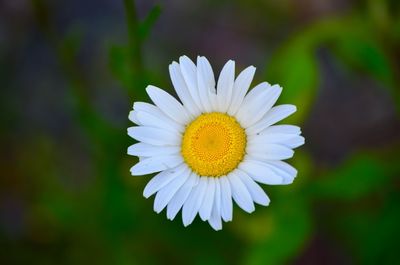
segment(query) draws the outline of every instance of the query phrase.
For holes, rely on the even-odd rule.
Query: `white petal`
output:
[[[235,62],[231,60],[229,60],[225,65],[221,71],[218,81],[217,86],[218,111],[221,112],[226,112],[228,109],[231,103],[233,86],[234,82],[235,72]]]
[[[187,166],[183,164],[175,168],[166,170],[161,172],[152,178],[148,183],[145,188],[143,192],[144,197],[147,198],[149,197],[159,190],[175,178],[179,176],[185,169]]]
[[[247,134],[255,134],[260,132],[269,126],[278,122],[292,114],[296,111],[296,106],[287,104],[288,105],[282,105],[276,106],[270,109],[261,120],[252,126],[246,129]]]
[[[282,160],[287,159],[293,157],[294,151],[291,149],[287,147],[281,145],[275,144],[268,144],[258,145],[254,144],[252,145],[248,145],[246,148],[246,152],[252,156],[258,159],[265,160]]]
[[[179,176],[175,178],[165,186],[158,191],[154,202],[154,207],[153,207],[155,212],[159,213],[165,208],[172,198],[185,182],[188,178],[191,172],[190,172],[189,168],[186,168]]]
[[[219,183],[218,179],[215,179],[215,191],[214,202],[214,206],[212,207],[216,207],[216,209],[218,212],[219,214],[221,211],[221,192],[220,181]]]
[[[300,136],[296,136],[296,137],[291,138],[281,143],[281,144],[286,146],[290,148],[296,148],[304,144],[305,142],[305,141],[304,137]]]
[[[299,137],[297,134],[276,133],[265,133],[261,134],[259,133],[255,135],[248,135],[248,144],[250,145],[254,145],[275,144],[279,144],[284,143],[291,139]]]
[[[270,204],[270,200],[267,195],[261,187],[252,179],[244,172],[240,170],[236,170],[237,174],[245,185],[251,196],[254,202],[258,203],[258,204],[266,206]]]
[[[230,185],[228,180],[226,176],[223,176],[218,179],[220,183],[221,201],[221,215],[224,221],[227,222],[232,220],[233,210],[232,197]]]
[[[193,189],[183,206],[182,214],[182,218],[184,226],[187,226],[192,223],[198,212],[203,200],[207,186],[207,178],[205,177],[201,177],[197,186],[193,188]]]
[[[245,211],[249,213],[254,212],[255,208],[252,198],[249,192],[246,187],[237,175],[235,171],[228,175],[228,179],[231,187],[232,192],[232,196],[234,200],[238,205],[241,208]]]
[[[217,231],[222,229],[221,212],[221,196],[220,191],[221,191],[220,187],[220,183],[217,178],[216,180],[215,178],[215,185],[214,202],[212,212],[208,222],[213,229]]]
[[[197,85],[197,74],[196,65],[186,56],[181,56],[179,60],[179,63],[182,75],[184,79],[191,96],[193,100],[195,105],[201,110],[202,110],[202,106],[200,101],[198,88]]]
[[[196,117],[200,114],[200,110],[199,109],[195,103],[195,99],[193,99],[188,88],[181,72],[181,68],[177,62],[173,62],[169,67],[170,77],[176,92],[185,107],[192,116],[192,117]]]
[[[283,177],[284,181],[282,184],[291,184],[296,176],[297,174],[297,170],[293,167],[287,163],[283,161],[269,161],[265,163],[272,168],[271,169],[275,171],[278,174]]]
[[[240,124],[247,128],[251,126],[260,120],[270,108],[274,105],[278,98],[282,90],[281,86],[275,85],[271,86],[265,82],[260,84],[251,90],[245,98],[236,116]]]
[[[143,111],[151,113],[156,113],[154,114],[162,113],[162,111],[156,106],[152,104],[145,102],[138,101],[133,103],[133,109],[139,111]]]
[[[145,102],[135,102],[133,105],[133,109],[136,111],[142,111],[154,114],[155,115],[163,115],[165,116],[161,110],[156,106],[152,104]]]
[[[239,169],[243,170],[245,172],[256,181],[264,184],[275,185],[283,184],[284,180],[281,176],[277,175],[269,166],[262,162],[254,159],[252,158],[248,158],[243,161],[243,162],[239,164]]]
[[[155,104],[168,116],[180,124],[187,124],[190,119],[189,115],[184,107],[173,97],[162,89],[150,85],[146,89],[147,93]]]
[[[156,106],[152,104],[145,102],[135,102],[133,105],[133,109],[135,113],[142,112],[146,112],[153,115],[154,116],[159,116],[163,118],[164,119],[168,119],[168,120],[173,122],[176,123],[176,122],[167,116]]]
[[[213,208],[213,211],[211,217],[208,222],[209,222],[210,226],[216,231],[218,231],[222,229],[222,224],[221,217],[217,210]]]
[[[248,135],[248,148],[253,147],[266,149],[267,147],[266,146],[270,144],[278,144],[292,149],[304,144],[304,137],[294,134],[287,134],[271,133],[267,133],[269,134],[255,135]]]
[[[260,135],[265,134],[276,134],[274,133],[283,134],[294,134],[299,135],[301,134],[301,130],[300,127],[292,125],[272,125],[274,126],[270,126],[262,131],[261,133],[260,131]]]
[[[219,202],[216,200],[219,200],[219,194],[215,193],[215,203],[214,203],[211,215],[208,221],[210,225],[213,229],[217,231],[222,229],[222,223],[221,218],[220,209],[218,206]]]
[[[178,146],[156,146],[140,142],[129,147],[127,152],[129,155],[138,156],[150,157],[155,156],[159,156],[177,154],[179,153],[181,148]]]
[[[200,218],[204,221],[208,220],[210,218],[212,209],[214,203],[215,185],[215,178],[213,177],[209,177],[208,179],[206,193],[199,211]]]
[[[128,128],[128,135],[137,140],[146,143],[154,145],[161,145],[178,146],[181,141],[181,134],[172,132],[157,128],[141,126],[133,127]]]
[[[255,73],[256,68],[252,66],[249,66],[240,73],[236,79],[234,83],[234,86],[232,96],[232,100],[230,106],[228,110],[228,114],[232,116],[235,115],[243,101],[244,98],[250,86]]]
[[[134,108],[134,112],[138,113],[139,112],[145,112],[152,116],[159,118],[157,119],[162,119],[164,123],[172,123],[174,127],[180,128],[179,131],[182,131],[183,127],[182,125],[178,123],[174,120],[169,117],[155,105],[144,102],[135,102],[133,108]],[[143,118],[138,121],[142,124],[141,125],[145,122]],[[155,122],[151,123],[154,124],[154,123]]]
[[[128,117],[129,120],[138,125],[142,125],[140,121],[138,119],[136,115],[138,114],[134,111],[130,111]]]
[[[167,207],[167,218],[171,220],[173,220],[181,208],[191,192],[192,192],[193,188],[197,183],[199,178],[195,173],[191,173],[191,175],[190,176],[182,186],[175,194],[169,203]]]
[[[136,116],[139,121],[141,125],[152,127],[155,127],[176,132],[183,132],[184,130],[184,126],[168,118],[167,120],[165,116],[160,116],[150,113],[142,111],[137,111],[137,112]]]
[[[175,167],[183,163],[183,158],[179,155],[168,155],[166,156],[157,156],[144,159],[139,162],[133,166],[130,170],[130,171],[133,176],[144,175],[157,172],[171,168]]]
[[[205,112],[212,112],[213,108],[213,103],[211,98],[211,94],[216,95],[214,74],[211,65],[205,57],[197,57],[197,81],[199,93],[199,97]]]

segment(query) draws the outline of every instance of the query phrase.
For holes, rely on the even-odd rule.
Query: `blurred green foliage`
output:
[[[224,229],[217,233],[198,220],[188,228],[184,228],[179,217],[172,222],[152,211],[152,199],[146,200],[140,195],[149,177],[130,177],[129,168],[136,160],[126,155],[126,148],[133,142],[126,134],[127,122],[122,128],[112,124],[98,113],[92,103],[86,78],[81,73],[77,59],[80,42],[80,32],[71,32],[61,36],[52,26],[51,16],[42,0],[33,0],[40,29],[47,38],[68,80],[76,123],[84,143],[77,152],[86,154],[87,160],[78,167],[64,156],[68,150],[62,149],[45,135],[39,135],[29,143],[17,143],[16,152],[11,155],[21,163],[15,166],[5,165],[2,174],[36,176],[25,183],[17,183],[23,191],[34,190],[27,193],[24,217],[28,225],[23,238],[3,245],[1,255],[6,264],[216,264],[279,264],[294,263],[305,253],[319,251],[319,245],[310,247],[320,233],[329,238],[338,249],[346,253],[349,263],[364,264],[395,264],[397,259],[396,250],[400,219],[398,186],[400,149],[398,143],[380,148],[357,150],[336,166],[320,165],[306,146],[299,150],[291,161],[299,171],[298,178],[293,185],[281,187],[264,187],[273,201],[268,208],[259,207],[253,215],[247,215],[238,209],[234,210],[234,221],[224,225]],[[311,115],[321,81],[320,67],[317,52],[322,47],[328,49],[350,72],[361,73],[382,85],[399,108],[399,70],[398,56],[400,37],[400,16],[391,15],[388,1],[368,1],[363,12],[358,11],[345,16],[318,20],[295,32],[272,55],[267,64],[265,79],[273,83],[279,83],[285,88],[279,102],[297,104],[298,112],[286,122],[303,125]],[[125,44],[112,44],[109,49],[109,68],[114,78],[118,80],[130,102],[148,99],[144,90],[146,85],[155,82],[150,77],[161,75],[146,68],[143,63],[142,48],[161,12],[160,6],[154,6],[143,20],[139,21],[133,0],[124,0],[128,40]],[[66,180],[65,175],[89,176],[78,188]],[[2,238],[7,238],[5,231],[1,233]]]

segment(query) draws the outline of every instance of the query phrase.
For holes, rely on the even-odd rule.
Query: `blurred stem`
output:
[[[135,3],[134,5],[134,0],[124,0],[124,4],[125,10],[127,27],[128,31],[129,50],[130,64],[133,77],[134,82],[135,83],[131,85],[133,89],[136,85],[141,87],[145,84],[144,71],[142,61],[142,52],[141,54],[142,46],[142,40],[140,37],[139,31],[140,23],[137,15],[136,8]]]
[[[80,70],[79,64],[76,60],[76,51],[63,39],[57,35],[57,31],[53,26],[49,10],[45,1],[43,0],[32,0],[32,4],[37,23],[40,30],[51,46],[55,51],[61,67],[70,83],[71,91],[73,98],[76,100],[75,105],[75,113],[77,118],[92,137],[107,138],[111,128],[108,123],[99,116],[94,109],[90,101],[90,96],[88,93],[87,89],[90,85],[83,75],[83,71]]]

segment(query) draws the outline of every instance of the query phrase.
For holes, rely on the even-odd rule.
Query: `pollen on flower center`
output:
[[[193,171],[202,176],[219,177],[227,174],[236,168],[243,158],[245,153],[246,143],[246,134],[244,130],[234,118],[226,114],[214,112],[201,115],[188,125],[184,133],[183,137],[181,153],[185,161]]]

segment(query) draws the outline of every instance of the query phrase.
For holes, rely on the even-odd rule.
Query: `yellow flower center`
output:
[[[214,112],[212,113],[202,114],[189,124],[184,132],[181,152],[185,161],[193,171],[201,176],[218,177],[225,175],[235,169],[244,157],[246,144],[246,135],[244,130],[234,118],[226,114]]]

